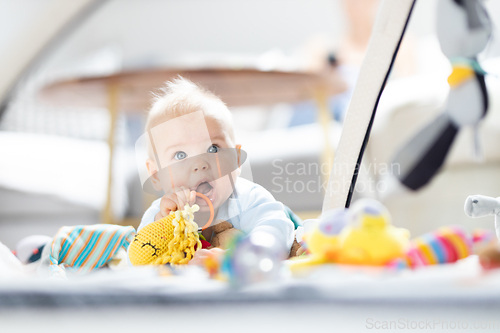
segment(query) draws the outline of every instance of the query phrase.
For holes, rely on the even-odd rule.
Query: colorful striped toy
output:
[[[68,268],[75,272],[82,273],[86,273],[103,266],[113,258],[120,248],[127,249],[134,236],[135,232],[135,228],[115,225],[103,224],[93,225],[65,226],[60,229],[49,246],[48,264],[51,275],[56,275],[65,276],[65,269]]]
[[[407,253],[408,266],[413,267],[438,264],[452,263],[464,258],[472,254],[472,246],[473,242],[472,238],[468,236],[462,228],[458,226],[449,226],[441,228],[434,232],[425,234],[411,241],[411,246]]]

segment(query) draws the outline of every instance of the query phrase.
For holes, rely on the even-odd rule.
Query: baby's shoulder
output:
[[[249,204],[254,203],[258,201],[275,201],[275,200],[271,193],[266,189],[262,186],[249,180],[242,178],[238,178],[236,182],[236,192],[240,200]]]

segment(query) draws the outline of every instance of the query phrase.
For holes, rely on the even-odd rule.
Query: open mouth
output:
[[[213,187],[209,182],[205,181],[203,181],[196,187],[195,191],[205,195],[212,202],[214,201],[215,197],[215,191]],[[208,206],[207,202],[202,198],[198,197],[196,199],[196,204],[200,206],[200,207],[204,206]]]

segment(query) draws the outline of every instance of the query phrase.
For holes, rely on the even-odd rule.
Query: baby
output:
[[[196,196],[196,192],[202,193],[212,202],[215,216],[213,221],[222,220],[228,221],[237,229],[249,234],[256,232],[266,232],[274,236],[280,248],[289,253],[294,239],[294,223],[286,216],[283,204],[275,200],[271,194],[261,186],[239,176],[241,171],[241,152],[235,142],[231,113],[225,104],[217,96],[186,79],[180,77],[166,84],[161,94],[157,96],[147,118],[146,131],[149,138],[147,168],[152,183],[156,190],[163,190],[166,194],[154,202],[144,215],[138,230],[149,224],[166,216],[172,211],[183,208],[186,203],[190,205],[197,204],[201,210],[194,216],[199,226],[203,226],[208,220],[209,207],[206,201]],[[200,258],[206,255],[208,250],[198,250],[194,259]],[[203,233],[209,242],[212,234],[210,228]]]

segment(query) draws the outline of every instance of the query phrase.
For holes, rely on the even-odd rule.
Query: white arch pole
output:
[[[335,208],[349,207],[350,201],[356,180],[359,167],[369,137],[377,106],[381,95],[389,75],[411,15],[416,0],[384,0],[377,16],[367,50],[344,123],[341,137],[336,152],[323,204],[323,211]]]

